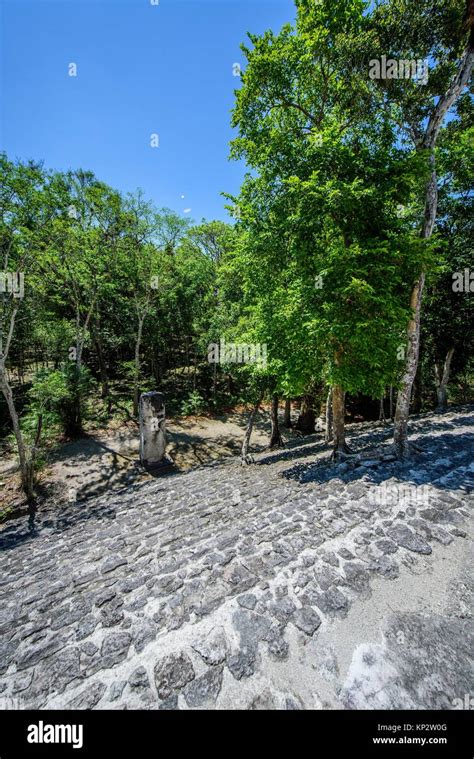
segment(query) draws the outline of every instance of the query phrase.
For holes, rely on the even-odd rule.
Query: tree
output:
[[[385,385],[394,381],[398,367],[396,359],[402,325],[409,311],[400,297],[415,272],[414,262],[429,259],[430,249],[418,242],[408,220],[398,210],[399,205],[409,205],[419,174],[419,163],[396,146],[394,128],[386,116],[366,110],[370,97],[366,73],[362,76],[347,55],[350,42],[365,30],[364,4],[356,1],[348,2],[297,3],[298,15],[296,28],[286,25],[277,36],[269,31],[260,37],[249,35],[253,48],[242,47],[249,62],[241,78],[243,87],[237,92],[233,124],[240,132],[232,147],[232,156],[245,159],[257,175],[248,176],[237,200],[242,226],[249,228],[266,226],[271,240],[267,252],[279,237],[289,242],[283,255],[282,247],[276,244],[273,260],[279,274],[287,267],[287,255],[297,273],[304,312],[298,315],[307,353],[320,354],[320,372],[332,388],[335,458],[347,452],[344,428],[345,393],[364,391],[379,397]],[[272,282],[265,268],[267,291]],[[257,263],[262,266],[261,252]]]
[[[28,279],[33,276],[35,261],[34,252],[38,243],[38,233],[48,221],[42,201],[45,177],[41,166],[32,162],[26,163],[11,163],[4,154],[0,154],[1,189],[0,194],[0,235],[1,257],[3,267],[0,306],[0,389],[6,401],[16,441],[19,459],[22,488],[30,502],[34,497],[34,474],[35,452],[41,429],[41,420],[32,446],[28,445],[21,430],[19,418],[11,385],[8,379],[7,366],[14,337],[17,318],[22,306],[24,281],[26,278],[26,294],[30,296]]]
[[[474,135],[473,120],[473,108],[470,98],[466,94],[459,103],[457,117],[451,120],[440,133],[438,156],[439,198],[438,232],[442,242],[445,262],[441,273],[435,280],[427,282],[426,294],[422,314],[422,325],[421,339],[428,382],[431,374],[435,381],[438,411],[446,410],[448,398],[448,385],[451,375],[460,375],[467,369],[472,352],[473,336],[473,313],[469,303],[470,294],[464,283],[465,271],[469,271],[472,256],[471,247],[473,235],[473,200],[471,190],[473,170],[472,140]],[[458,288],[456,284],[461,278],[462,288]]]
[[[451,114],[470,79],[474,54],[474,34],[470,3],[466,4],[463,0],[388,0],[378,4],[370,18],[368,36],[358,47],[363,48],[368,39],[367,52],[373,60],[383,54],[392,59],[414,59],[427,61],[430,70],[428,80],[424,87],[412,81],[374,79],[372,83],[381,104],[399,128],[400,139],[409,139],[425,161],[428,177],[423,193],[424,211],[420,234],[422,239],[430,240],[436,223],[438,200],[438,183],[436,165],[436,147],[439,133],[445,119]],[[403,458],[409,456],[411,451],[407,435],[411,393],[417,369],[420,339],[420,314],[427,269],[421,263],[412,285],[409,300],[411,314],[407,328],[407,350],[405,370],[398,395],[395,415],[394,444],[398,455]]]
[[[74,345],[69,347],[68,362],[65,369],[67,383],[70,388],[70,403],[65,432],[69,436],[74,437],[82,434],[82,403],[88,374],[83,366],[84,349],[95,314],[99,313],[101,304],[111,291],[111,274],[121,209],[119,195],[106,185],[98,181],[92,173],[79,170],[65,174],[57,173],[52,175],[46,187],[46,202],[51,211],[51,222],[36,253],[36,264],[39,275],[37,283],[38,294],[59,314],[65,313],[73,319],[75,332]]]

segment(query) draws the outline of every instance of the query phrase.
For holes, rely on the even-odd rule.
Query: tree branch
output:
[[[470,40],[464,51],[461,61],[456,74],[451,83],[446,93],[441,96],[430,117],[423,140],[422,147],[432,149],[435,145],[440,128],[446,114],[458,98],[470,79],[474,57],[474,52],[472,40]]]

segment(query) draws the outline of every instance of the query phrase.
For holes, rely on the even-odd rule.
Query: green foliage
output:
[[[82,367],[79,373],[75,364],[67,363],[57,370],[43,369],[38,371],[34,377],[29,393],[28,422],[30,434],[36,426],[39,415],[43,416],[43,427],[46,435],[52,430],[59,428],[62,433],[66,432],[75,418],[77,399],[84,399],[90,394],[93,384],[91,373],[87,367]]]
[[[472,315],[467,294],[452,293],[452,274],[471,266],[472,215],[472,103],[467,92],[459,99],[441,133],[436,151],[439,192],[438,231],[429,242],[419,239],[430,156],[420,139],[434,103],[446,91],[468,38],[465,0],[320,0],[296,0],[296,24],[250,36],[243,49],[246,61],[231,120],[237,134],[231,145],[231,157],[245,160],[249,171],[237,196],[227,196],[236,224],[203,220],[197,225],[166,208],[158,208],[139,191],[124,196],[84,169],[55,173],[34,162],[12,161],[0,153],[0,250],[4,268],[25,273],[25,299],[18,303],[3,294],[0,298],[0,363],[15,305],[19,306],[7,363],[16,396],[32,382],[21,423],[29,442],[34,438],[38,416],[43,415],[43,438],[80,428],[100,382],[102,413],[109,413],[114,404],[127,411],[137,391],[166,388],[171,406],[189,415],[241,399],[254,402],[262,390],[291,398],[337,383],[351,393],[380,397],[385,386],[400,381],[411,285],[422,270],[427,275],[427,297],[423,310],[422,363],[424,383],[430,386],[433,363],[443,361],[447,350],[454,346],[453,373],[465,386],[472,346]],[[371,80],[368,62],[379,57],[429,60],[429,79],[424,86],[410,80]],[[208,365],[208,344],[228,341],[266,346],[266,363]]]
[[[188,396],[188,398],[181,403],[181,412],[184,416],[195,415],[199,415],[204,411],[205,407],[205,400],[199,392],[195,390],[191,392]]]

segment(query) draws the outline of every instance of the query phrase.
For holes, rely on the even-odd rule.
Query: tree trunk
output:
[[[189,353],[189,349],[188,336],[185,336],[185,364],[187,369],[189,369],[190,362]]]
[[[473,60],[473,34],[471,30],[468,44],[465,49],[456,74],[446,93],[439,98],[429,119],[424,136],[418,147],[429,152],[430,177],[426,188],[424,221],[421,233],[422,238],[427,239],[431,237],[436,220],[437,213],[438,193],[435,160],[435,148],[438,134],[447,113],[459,97],[470,79]],[[397,400],[394,429],[394,444],[397,455],[402,459],[410,455],[411,451],[408,441],[408,422],[411,394],[418,363],[420,332],[420,314],[425,278],[425,273],[421,272],[411,291],[410,306],[412,314],[407,329],[408,346],[405,370]]]
[[[162,374],[162,370],[160,358],[160,354],[154,349],[152,356],[152,365],[151,369],[157,387],[161,386]]]
[[[333,417],[332,394],[332,387],[329,387],[326,401],[325,424],[325,442],[328,443],[333,439]]]
[[[85,345],[85,341],[90,322],[95,305],[95,301],[93,301],[90,307],[83,325],[81,325],[80,307],[76,307],[76,352],[74,372],[72,378],[72,402],[67,412],[67,416],[65,426],[65,433],[68,437],[75,438],[79,437],[83,434],[82,423],[82,412],[81,381],[83,352]]]
[[[11,388],[7,380],[5,367],[0,366],[0,388],[7,404],[16,440],[20,467],[21,484],[28,501],[34,501],[34,459],[32,453],[26,445],[21,431],[17,412],[15,406]]]
[[[455,348],[450,348],[447,353],[443,368],[437,363],[435,363],[435,373],[437,396],[438,401],[437,412],[445,412],[447,408],[447,389],[450,373],[451,363]]]
[[[408,440],[408,422],[412,389],[418,365],[420,338],[420,319],[422,298],[426,275],[422,272],[412,288],[410,299],[411,316],[407,330],[407,355],[405,369],[400,389],[398,393],[395,416],[394,433],[394,444],[397,455],[403,459],[408,457],[411,452]],[[437,200],[437,180],[434,165],[434,153],[432,152],[430,159],[432,167],[431,177],[427,188],[425,218],[423,228],[422,237],[427,239],[431,236],[436,216]]]
[[[273,394],[272,398],[271,409],[271,433],[269,445],[270,449],[277,447],[283,447],[283,441],[280,434],[278,416],[279,403],[279,399],[277,394]]]
[[[295,426],[295,428],[305,434],[313,434],[315,431],[315,425],[316,417],[314,407],[314,396],[307,394],[302,399],[300,415]]]
[[[255,405],[250,414],[242,446],[241,453],[241,464],[244,465],[252,463],[253,459],[249,453],[250,440],[253,428],[255,417],[257,413],[263,398],[263,392],[261,392],[259,396],[258,400]]]
[[[196,391],[197,386],[198,366],[198,360],[196,350],[194,346],[193,348],[193,391]]]
[[[422,373],[421,363],[419,359],[415,377],[414,382],[412,398],[412,412],[416,414],[421,413],[423,402],[423,396]]]
[[[379,414],[379,422],[385,423],[386,419],[385,416],[384,401],[384,397],[383,395],[380,399]]]
[[[24,441],[20,426],[19,419],[15,406],[13,395],[7,374],[6,363],[14,332],[16,318],[19,308],[19,303],[16,303],[13,308],[5,342],[3,332],[3,323],[0,332],[0,389],[6,401],[12,424],[17,445],[20,467],[21,484],[27,498],[31,503],[34,499],[34,451],[29,450]]]
[[[93,333],[93,339],[99,366],[101,389],[101,397],[103,400],[107,399],[109,392],[109,383],[106,364],[104,358],[101,335],[100,337],[100,331]]]
[[[291,414],[291,399],[286,397],[285,402],[284,415],[284,419],[283,426],[287,429],[291,429],[292,427]]]
[[[20,386],[24,384],[24,353],[23,349],[20,348],[19,353],[19,361],[18,370]]]
[[[394,444],[397,455],[403,459],[409,457],[411,450],[408,441],[408,421],[413,383],[417,372],[420,341],[420,323],[421,305],[426,275],[422,272],[412,288],[410,299],[411,316],[407,330],[407,353],[406,364],[401,386],[398,393],[395,416],[394,433]],[[430,156],[431,173],[426,192],[425,214],[422,232],[422,237],[427,240],[431,237],[436,217],[438,193],[434,151],[432,148]]]
[[[352,453],[346,443],[345,436],[345,392],[340,384],[332,387],[333,426],[334,434],[333,456],[334,460],[339,460],[345,454]]]
[[[393,385],[390,385],[389,398],[389,409],[390,419],[392,422],[394,418],[393,411]]]
[[[76,364],[73,368],[73,375],[71,379],[72,384],[71,393],[71,403],[68,407],[65,428],[65,433],[68,438],[76,438],[82,436],[82,403],[80,383],[81,383],[81,367]]]
[[[135,347],[135,374],[134,381],[133,404],[133,416],[138,418],[139,402],[140,371],[141,367],[140,356],[140,352],[144,321],[144,317],[139,317],[137,336]]]

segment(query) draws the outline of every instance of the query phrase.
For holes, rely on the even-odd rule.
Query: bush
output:
[[[181,403],[181,414],[186,415],[201,414],[205,408],[205,401],[198,391],[195,390],[189,394],[187,399]]]
[[[34,428],[40,413],[43,417],[43,430],[47,436],[51,430],[59,427],[65,434],[75,434],[80,432],[81,425],[82,409],[84,402],[91,390],[92,382],[89,370],[84,366],[78,371],[76,364],[65,364],[58,370],[43,369],[36,373],[29,394],[30,404],[25,420],[26,429],[33,422]]]

